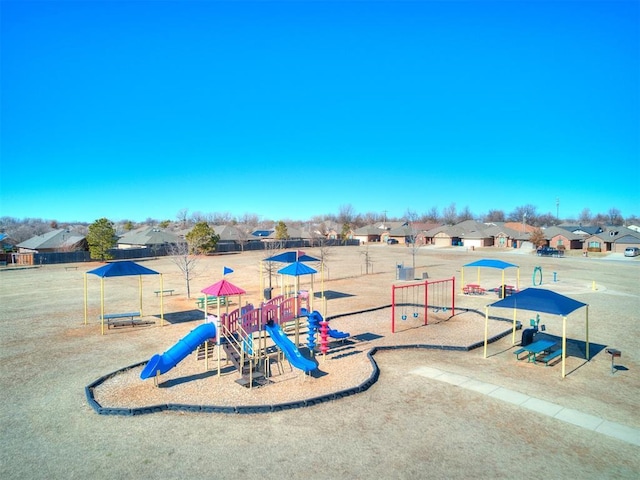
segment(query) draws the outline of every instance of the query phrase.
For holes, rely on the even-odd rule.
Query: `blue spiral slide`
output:
[[[349,333],[336,330],[332,329],[329,326],[327,334],[332,338],[339,339],[344,339],[349,337],[350,335]],[[314,317],[317,321],[316,325],[320,325],[323,320],[322,316],[319,312],[314,310],[311,314],[308,314],[309,318]]]
[[[266,324],[265,328],[274,342],[284,353],[291,365],[307,373],[317,369],[316,363],[305,358],[296,346],[284,333],[279,325],[274,323]]]
[[[152,357],[146,365],[140,375],[140,379],[147,379],[153,377],[158,373],[163,374],[169,371],[193,351],[201,344],[210,339],[215,339],[216,335],[216,329],[214,323],[204,323],[193,330],[162,355],[157,354]]]

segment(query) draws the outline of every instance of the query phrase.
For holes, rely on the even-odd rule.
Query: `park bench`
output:
[[[512,352],[516,355],[516,359],[519,360],[520,360],[519,354],[520,355],[521,353],[525,353],[528,351],[524,348],[520,348]]]
[[[162,295],[163,296],[166,294],[173,295],[174,289],[167,289],[163,290],[158,290],[154,291],[155,295],[158,296]]]
[[[216,305],[225,306],[231,303],[230,301],[227,301],[226,297],[220,297],[212,296],[207,298],[207,306],[218,306]],[[204,308],[205,297],[199,297],[196,303],[199,308]]]
[[[65,266],[65,270],[77,270],[78,267],[76,266]]]
[[[549,353],[540,359],[540,361],[543,361],[547,367],[549,364],[549,362],[562,355],[562,349],[559,349]]]
[[[140,312],[128,312],[126,313],[118,313],[106,314],[103,316],[99,316],[99,319],[107,322],[108,328],[129,325],[134,326],[140,323],[140,320],[136,320],[136,317],[140,317]]]

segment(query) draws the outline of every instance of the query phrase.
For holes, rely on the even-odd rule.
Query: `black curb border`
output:
[[[165,411],[176,411],[194,413],[239,414],[259,414],[279,412],[294,409],[310,407],[365,392],[376,383],[380,375],[380,370],[374,359],[375,354],[380,351],[408,349],[425,349],[455,351],[471,351],[484,345],[484,341],[465,346],[421,344],[378,346],[372,347],[366,354],[372,366],[372,372],[368,379],[359,385],[346,389],[311,398],[271,405],[229,406],[177,404],[162,404],[132,408],[120,408],[104,407],[97,402],[94,395],[94,389],[111,378],[126,371],[146,364],[148,361],[139,362],[112,372],[97,379],[85,387],[85,394],[89,405],[97,413],[101,415],[124,416],[134,416],[157,413]],[[384,306],[328,317],[327,321],[332,319],[390,308],[390,304]],[[512,333],[512,328],[488,339],[488,343],[492,343]],[[513,320],[502,317],[489,316],[489,319],[512,323]],[[456,310],[467,312],[472,311],[484,316],[480,311],[473,309],[457,308]],[[518,323],[517,330],[522,327]]]

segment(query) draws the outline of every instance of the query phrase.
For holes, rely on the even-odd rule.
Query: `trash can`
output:
[[[522,335],[521,346],[526,346],[532,343],[533,342],[533,338],[538,329],[530,328],[528,329],[523,330]]]
[[[264,299],[267,300],[271,300],[272,296],[271,298],[273,288],[272,287],[268,287],[264,289]]]

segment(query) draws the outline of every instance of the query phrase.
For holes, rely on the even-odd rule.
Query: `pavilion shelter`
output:
[[[87,324],[88,304],[87,281],[87,274],[98,275],[101,279],[100,289],[101,321],[101,331],[104,336],[104,321],[105,311],[104,292],[105,290],[104,279],[108,277],[139,276],[139,304],[140,316],[143,317],[143,298],[142,275],[160,275],[160,291],[163,291],[163,278],[162,274],[131,261],[121,261],[110,263],[98,268],[86,272],[84,280],[84,303],[85,325]],[[161,326],[163,325],[164,317],[163,295],[160,295],[161,322]]]
[[[488,305],[485,308],[484,358],[487,357],[489,307],[498,308],[513,308],[513,331],[512,344],[515,344],[516,318],[517,309],[554,314],[562,317],[562,378],[566,377],[566,334],[567,318],[569,314],[585,306],[585,332],[586,342],[585,354],[587,362],[590,358],[589,345],[589,324],[588,305],[552,291],[544,289],[532,288],[527,289]]]
[[[477,283],[480,284],[481,274],[481,268],[489,268],[502,270],[502,278],[501,285],[505,285],[505,270],[509,268],[516,268],[516,290],[519,291],[519,266],[517,265],[494,259],[484,259],[463,265],[461,272],[461,288],[464,288],[465,284],[464,277],[464,271],[465,267],[477,267]]]

